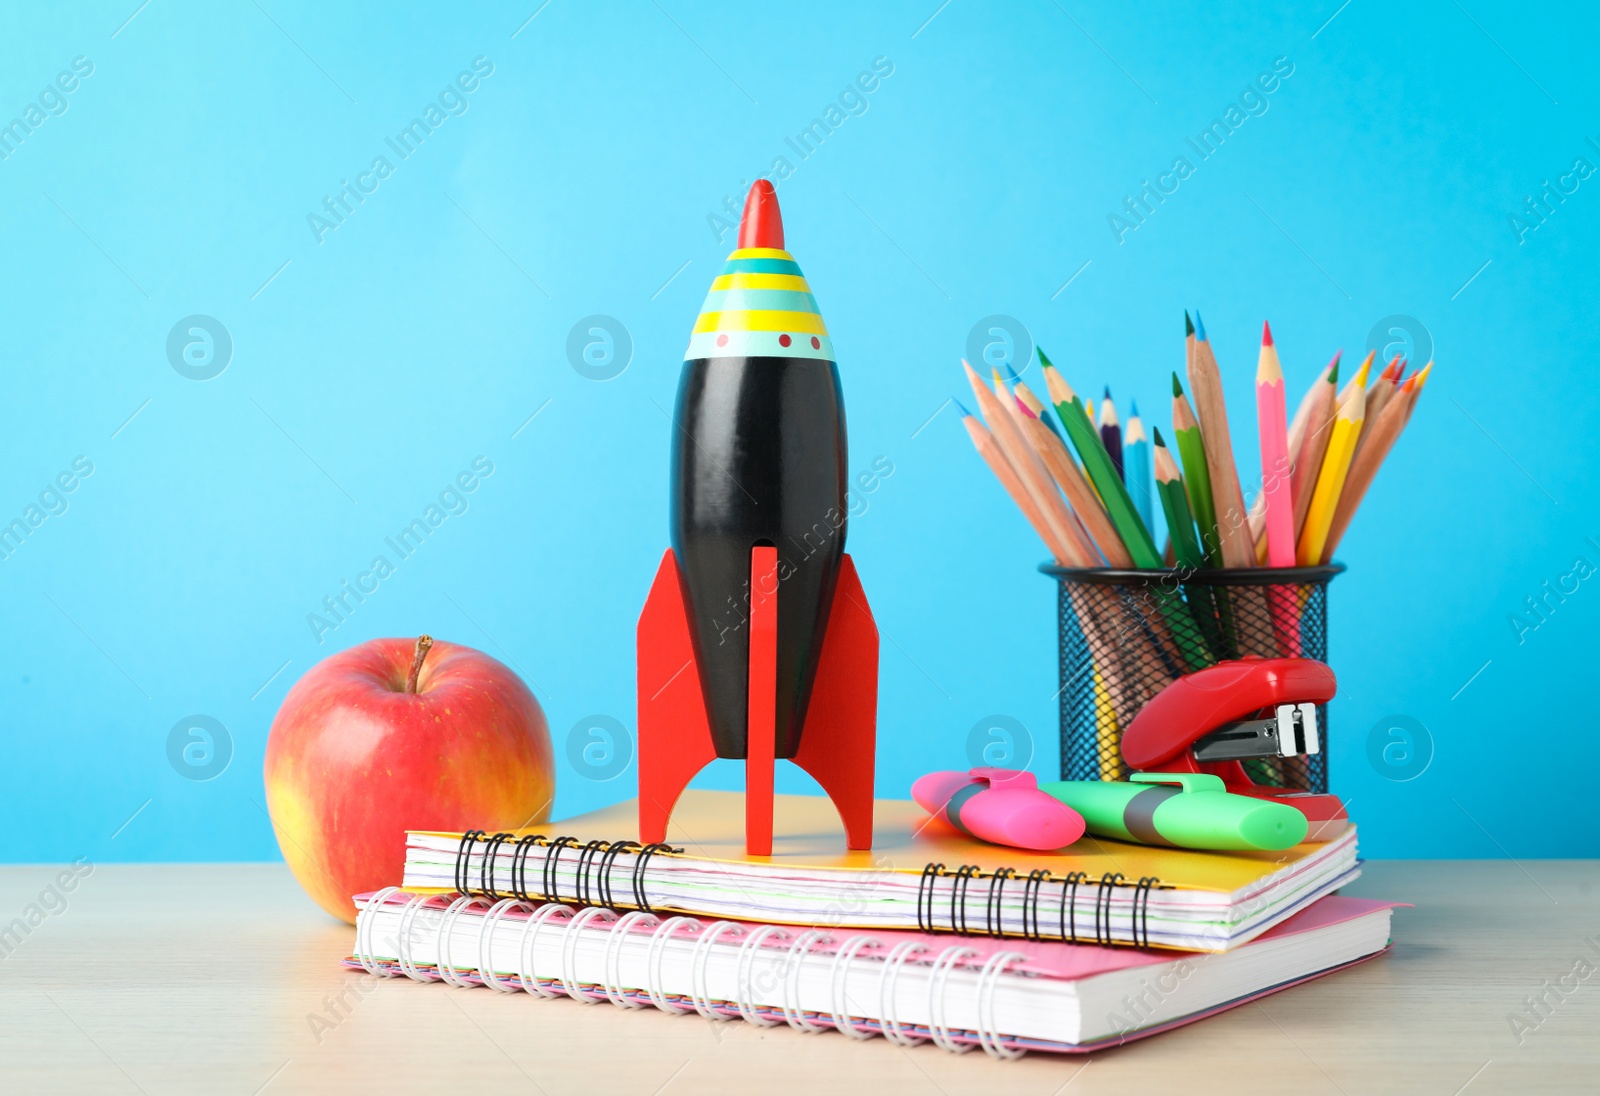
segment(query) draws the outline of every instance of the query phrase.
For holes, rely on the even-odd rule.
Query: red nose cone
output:
[[[769,181],[762,179],[753,184],[748,194],[742,217],[738,240],[738,249],[756,248],[784,249],[784,239],[781,215],[773,186]]]

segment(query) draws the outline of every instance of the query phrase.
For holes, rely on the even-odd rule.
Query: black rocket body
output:
[[[672,462],[671,540],[679,566],[717,756],[742,759],[746,754],[751,550],[760,544],[776,547],[778,556],[778,603],[776,757],[792,759],[798,745],[845,542],[847,459],[843,403],[836,366],[829,361],[760,357],[721,357],[685,362],[678,392]]]
[[[830,340],[800,268],[783,248],[781,223],[771,185],[761,182],[750,191],[738,246],[712,287],[691,339],[677,394],[671,462],[671,542],[677,559],[700,679],[717,756],[744,759],[748,740],[749,616],[752,548],[768,544],[777,550],[777,664],[776,757],[793,758],[799,744],[845,544],[848,464],[842,391]]]

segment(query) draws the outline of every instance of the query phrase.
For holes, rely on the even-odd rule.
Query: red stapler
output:
[[[1328,841],[1338,836],[1348,825],[1348,816],[1338,796],[1257,785],[1247,774],[1241,761],[1314,755],[1322,751],[1315,709],[1335,697],[1337,682],[1330,666],[1307,658],[1246,658],[1222,662],[1179,678],[1151,699],[1126,727],[1121,746],[1125,761],[1136,771],[1213,773],[1223,780],[1229,792],[1280,801],[1303,812],[1309,821],[1309,841]]]

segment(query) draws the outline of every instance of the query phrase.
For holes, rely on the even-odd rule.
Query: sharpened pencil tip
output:
[[[1133,417],[1139,417],[1139,412],[1136,400],[1132,400],[1131,403],[1131,413]]]
[[[1103,397],[1106,401],[1112,399],[1108,384],[1103,389]]]
[[[1207,341],[1206,333],[1201,315],[1197,309],[1194,316],[1194,320],[1197,340],[1202,342]]]
[[[1041,364],[1042,368],[1047,369],[1053,368],[1053,365],[1048,357],[1041,347],[1036,346],[1035,349]]]
[[[1020,383],[1021,379],[1016,370],[1007,361],[1006,366],[1010,381],[1014,385]]]
[[[1195,332],[1194,325],[1187,310],[1184,311],[1185,322],[1186,338],[1194,336]]]
[[[1328,382],[1330,385],[1337,386],[1340,365],[1337,355],[1331,366],[1328,377]]]
[[[1264,321],[1263,325],[1262,346],[1270,346],[1274,345],[1269,323]]]
[[[1165,448],[1165,442],[1158,427],[1153,429],[1153,441],[1155,446],[1158,447]]]
[[[1172,371],[1172,389],[1174,398],[1182,397],[1184,393],[1180,380],[1176,371]]]
[[[964,406],[958,398],[952,396],[951,399],[960,413],[960,415],[963,419],[972,417],[972,413]]]

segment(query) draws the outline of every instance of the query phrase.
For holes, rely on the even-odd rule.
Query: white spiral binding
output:
[[[900,967],[910,957],[930,950],[927,946],[915,941],[908,941],[895,946],[887,956],[879,980],[879,1007],[881,1030],[885,1038],[902,1047],[918,1046],[924,1040],[920,1037],[905,1034],[894,1014],[893,996]]]
[[[591,920],[614,923],[617,919],[617,913],[605,907],[587,907],[580,911],[567,925],[562,942],[562,956],[560,984],[568,996],[587,1004],[596,1004],[608,995],[603,992],[598,995],[582,989],[574,973],[577,947],[582,928]]]
[[[994,1014],[995,1004],[994,999],[999,978],[1006,968],[1014,963],[1027,961],[1028,957],[1023,953],[1015,951],[1000,951],[991,956],[980,972],[978,983],[978,1003],[979,1021],[977,1035],[985,1052],[996,1058],[1014,1060],[1024,1056],[1025,1050],[1005,1046],[997,1029]]]
[[[575,913],[571,908],[559,903],[546,903],[537,908],[525,924],[519,942],[518,983],[525,992],[550,999],[562,996],[559,992],[541,983],[534,968],[533,961],[534,950],[539,932],[543,929],[545,922],[564,913],[566,921],[570,922]]]
[[[827,1029],[827,1025],[814,1023],[798,1005],[799,987],[799,978],[806,951],[814,944],[833,942],[833,937],[825,931],[813,929],[800,934],[789,949],[785,959],[783,990],[781,1005],[784,1017],[791,1027],[809,1033],[819,1033]]]
[[[852,936],[836,952],[830,971],[830,979],[832,991],[832,1021],[834,1028],[861,1042],[875,1037],[876,1032],[869,1028],[860,1030],[853,1022],[848,1002],[847,983],[850,964],[864,948],[882,949],[882,942],[875,938],[864,936]]]
[[[767,1028],[780,1023],[759,1013],[750,984],[756,962],[769,939],[787,940],[791,932],[778,925],[747,926],[726,920],[706,925],[691,916],[675,916],[664,921],[644,910],[621,915],[601,906],[576,910],[556,902],[533,907],[518,898],[505,898],[492,905],[481,895],[460,895],[442,909],[430,905],[437,895],[411,894],[391,886],[369,896],[357,916],[355,960],[368,973],[391,978],[401,973],[417,981],[442,981],[466,989],[479,982],[501,992],[523,991],[548,998],[567,996],[591,1004],[604,999],[620,1007],[640,1009],[645,1004],[621,985],[620,954],[636,924],[652,926],[645,957],[648,1000],[661,1010],[680,1015],[692,1011],[659,991],[665,944],[684,926],[698,930],[691,958],[691,1009],[712,1020],[724,1019],[726,1006],[713,1004],[705,977],[714,946],[720,939],[739,940],[733,1007],[745,1021]],[[869,1040],[876,1032],[854,1022],[846,991],[850,965],[869,949],[882,949],[880,939],[851,935],[835,952],[830,969],[832,1013],[808,1013],[799,1007],[799,981],[805,958],[816,946],[834,942],[826,931],[813,929],[798,934],[786,950],[778,1008],[788,1025],[810,1034],[825,1031],[829,1025],[856,1040]],[[1006,1045],[995,1019],[997,987],[1006,969],[1029,958],[1016,950],[991,954],[978,973],[978,1044],[992,1057],[1017,1060],[1027,1052]],[[973,1046],[953,1036],[945,1018],[950,973],[979,952],[963,945],[951,945],[930,963],[927,999],[931,1040],[944,1050],[962,1054]],[[932,950],[918,941],[905,941],[884,955],[878,981],[878,1020],[883,1037],[905,1048],[925,1042],[895,1016],[895,987],[904,964]],[[610,924],[599,993],[582,988],[574,972],[577,944],[584,926],[594,920]],[[532,910],[520,933],[516,978],[503,981],[494,970],[490,948],[495,929],[508,909]],[[459,973],[452,956],[451,933],[462,912],[482,907],[476,979]],[[564,921],[559,975],[547,987],[532,966],[538,935],[550,920]],[[399,912],[395,965],[380,963],[375,952],[376,918],[397,895],[406,900]],[[412,959],[411,936],[423,910],[437,912],[435,971],[425,970]]]
[[[374,944],[372,940],[377,912],[385,906],[390,897],[401,892],[401,888],[390,886],[382,889],[369,897],[357,917],[356,959],[367,973],[387,978],[397,977],[396,971],[377,964]]]
[[[490,942],[503,913],[512,908],[518,908],[524,912],[531,912],[532,906],[518,898],[511,897],[500,900],[490,907],[481,919],[478,940],[478,969],[480,981],[494,990],[503,993],[515,993],[518,987],[504,983],[493,966]]]
[[[949,976],[952,970],[964,960],[979,955],[976,949],[960,945],[952,945],[940,953],[929,972],[927,1003],[929,1018],[929,1031],[933,1042],[942,1049],[954,1053],[965,1053],[973,1048],[971,1043],[958,1041],[951,1036],[945,1015]]]
[[[708,1020],[716,1021],[723,1018],[722,1013],[712,1005],[706,983],[706,973],[711,947],[719,937],[729,930],[733,931],[733,939],[743,936],[747,930],[743,926],[731,921],[722,920],[714,923],[703,931],[696,945],[691,961],[691,1002],[698,1013]]]
[[[431,981],[435,979],[417,966],[411,959],[410,933],[417,914],[431,902],[433,895],[419,894],[412,897],[400,914],[397,942],[397,958],[402,971],[408,977],[416,981]]]
[[[661,962],[666,942],[680,926],[689,925],[700,931],[703,927],[702,923],[693,917],[680,915],[672,917],[660,924],[651,936],[646,954],[647,990],[652,1003],[659,1009],[674,1015],[682,1015],[694,1010],[682,1006],[671,1000],[657,988],[662,984]]]
[[[602,987],[607,998],[616,1006],[631,1009],[641,1009],[647,1006],[644,1002],[626,994],[621,983],[620,966],[620,950],[631,936],[631,926],[646,921],[653,927],[659,928],[660,919],[652,913],[642,910],[636,910],[623,915],[611,927],[604,954],[604,980]]]
[[[770,937],[780,941],[790,939],[790,933],[783,927],[769,924],[760,926],[748,935],[739,951],[735,989],[734,1005],[746,1021],[761,1027],[775,1027],[780,1021],[769,1019],[758,1012],[751,998],[749,981],[756,959],[762,952],[762,943]]]
[[[440,979],[457,988],[472,988],[473,981],[457,972],[453,958],[452,931],[460,915],[465,909],[480,905],[486,908],[491,904],[487,899],[476,895],[461,895],[449,904],[441,917],[435,939],[436,968]]]

